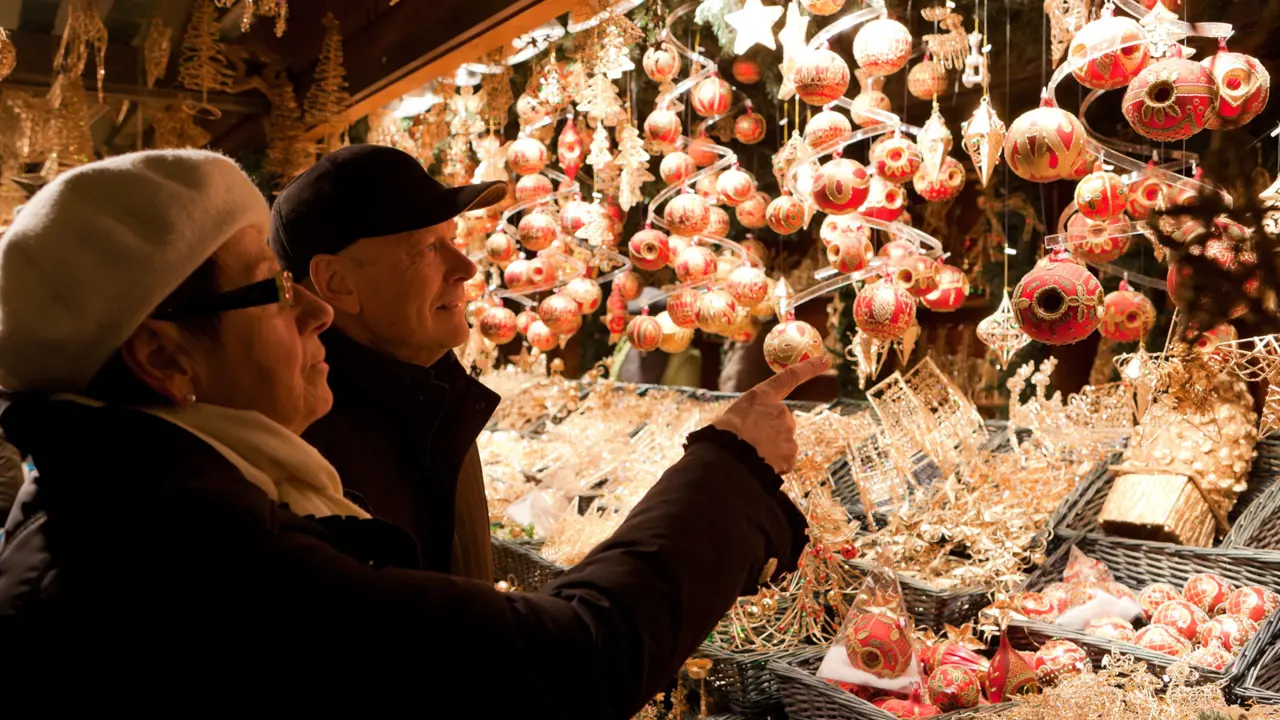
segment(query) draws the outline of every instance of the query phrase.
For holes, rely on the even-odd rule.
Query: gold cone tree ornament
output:
[[[350,101],[345,75],[342,40],[339,24],[332,13],[328,13],[323,20],[326,32],[316,69],[314,82],[307,92],[303,105],[305,121],[310,125],[323,127],[325,131],[325,145],[331,151],[341,146],[341,136],[346,126],[345,114]]]
[[[222,112],[208,104],[208,93],[213,92],[226,92],[230,90],[234,79],[234,72],[229,66],[220,37],[220,28],[213,0],[197,0],[192,8],[188,24],[181,47],[182,54],[178,72],[178,81],[185,89],[201,92],[201,102],[197,104],[190,103],[186,105],[187,112],[204,117],[218,118]]]
[[[979,176],[982,186],[986,187],[996,167],[999,163],[1006,135],[1006,126],[996,113],[990,102],[989,97],[984,94],[978,107],[968,121],[962,124],[962,144],[970,157]]]
[[[923,161],[921,170],[927,180],[933,180],[937,178],[945,160],[953,145],[953,136],[940,113],[939,106],[935,97],[933,104],[933,110],[929,119],[923,127],[917,137],[917,145],[921,153]]]
[[[976,331],[979,338],[995,356],[1001,370],[1007,369],[1014,355],[1030,342],[1030,337],[1025,334],[1018,325],[1013,312],[1008,290],[1006,287],[1002,300],[995,313],[980,321]]]

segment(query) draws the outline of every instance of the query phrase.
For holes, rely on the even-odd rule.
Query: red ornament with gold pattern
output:
[[[937,289],[922,298],[921,303],[931,310],[941,312],[949,312],[959,309],[967,299],[969,288],[968,276],[959,268],[947,264],[939,263],[935,273],[938,284]]]
[[[943,665],[930,674],[927,685],[930,703],[942,712],[948,712],[975,707],[982,701],[982,687],[977,675],[967,668],[954,665]]]
[[[1150,651],[1174,657],[1179,657],[1190,653],[1193,648],[1191,643],[1172,629],[1162,625],[1150,625],[1138,631],[1134,644]]]
[[[685,351],[690,345],[694,337],[694,333],[692,329],[678,327],[672,321],[665,310],[657,315],[657,319],[663,330],[663,337],[659,344],[659,350],[671,354],[677,354]]]
[[[1170,57],[1148,65],[1130,82],[1122,100],[1123,114],[1135,131],[1146,138],[1160,142],[1171,142],[1184,140],[1203,130],[1217,112],[1219,97],[1217,82],[1205,67],[1193,61],[1179,57]]]
[[[1157,314],[1153,304],[1144,294],[1130,289],[1127,281],[1122,280],[1119,289],[1106,295],[1104,302],[1103,318],[1099,330],[1102,336],[1115,342],[1134,342],[1145,338],[1155,324]]]
[[[581,327],[583,320],[578,304],[575,300],[561,293],[557,293],[546,298],[538,305],[538,314],[543,323],[555,333],[561,335],[568,335],[574,333]]]
[[[498,232],[486,239],[485,247],[486,255],[490,260],[501,267],[505,266],[517,257],[519,250],[516,240],[504,232]]]
[[[561,208],[560,217],[560,223],[563,230],[570,235],[574,235],[586,225],[595,211],[591,203],[586,202],[579,198],[574,198],[565,203]]]
[[[853,160],[837,157],[821,166],[813,178],[812,197],[817,208],[827,213],[839,215],[846,214],[856,211],[868,197],[870,188],[870,176],[863,165]]]
[[[858,221],[855,217],[845,216],[831,216],[826,217],[820,228],[819,236],[822,243],[828,246],[843,237],[850,236],[854,237],[860,246],[870,245],[872,234],[870,226]],[[874,255],[874,247],[866,254],[869,256]]]
[[[633,317],[627,327],[627,336],[633,347],[640,351],[649,352],[658,349],[663,337],[663,329],[657,319],[648,314],[648,309],[644,308],[641,315]]]
[[[823,106],[833,102],[843,96],[848,88],[850,80],[850,70],[845,61],[837,54],[826,48],[820,48],[810,52],[806,52],[797,62],[793,77],[797,95],[807,104],[815,106]]]
[[[822,338],[816,329],[807,323],[790,318],[775,325],[766,337],[763,346],[763,351],[766,362],[775,373],[780,372],[790,366],[818,356],[824,352]],[[908,655],[910,651],[910,639],[903,636]]]
[[[1040,592],[1024,591],[1013,595],[1010,600],[1013,611],[1032,621],[1046,623],[1053,623],[1065,608],[1057,606],[1050,598]]]
[[[496,345],[503,345],[514,339],[517,334],[517,319],[514,312],[504,307],[492,307],[479,319],[479,328],[482,335],[488,340]]]
[[[685,183],[697,171],[697,167],[692,158],[686,152],[676,151],[665,156],[660,165],[660,174],[663,180],[669,185],[679,185]]]
[[[948,80],[945,68],[939,63],[931,59],[927,51],[923,60],[912,67],[908,74],[907,81],[908,89],[914,97],[924,100],[930,100],[945,93],[948,85]]]
[[[752,343],[758,336],[761,329],[761,324],[759,320],[754,317],[749,313],[740,313],[737,321],[729,330],[725,335],[730,341],[739,343],[748,344]]]
[[[557,142],[557,159],[565,175],[572,179],[583,166],[585,159],[585,151],[584,140],[571,116],[559,135]]]
[[[557,220],[544,212],[536,211],[527,214],[520,220],[517,230],[521,245],[527,250],[535,252],[545,249],[560,235],[561,229]]]
[[[801,3],[806,11],[812,15],[823,16],[831,15],[837,12],[844,7],[846,0],[801,0]]]
[[[519,175],[530,175],[539,172],[544,169],[549,161],[549,153],[545,145],[534,137],[522,136],[513,141],[508,151],[507,158],[509,166]]]
[[[770,202],[766,209],[766,220],[769,227],[775,232],[781,235],[788,235],[793,234],[803,228],[807,222],[807,213],[804,203],[786,192]]]
[[[1079,157],[1076,164],[1070,173],[1063,179],[1077,181],[1081,180],[1092,172],[1095,166],[1100,160],[1097,154],[1087,148]]]
[[[676,258],[674,267],[680,283],[685,284],[697,283],[715,277],[718,266],[718,260],[713,251],[703,246],[693,245],[681,251]]]
[[[766,192],[757,191],[745,201],[735,208],[735,214],[740,224],[749,229],[758,230],[767,226],[766,212],[771,200]]]
[[[734,122],[734,136],[737,141],[744,144],[753,145],[762,141],[767,133],[767,125],[763,116],[748,107],[747,112],[739,116]]]
[[[642,59],[642,66],[645,73],[651,80],[661,83],[671,80],[678,74],[681,68],[681,57],[672,45],[664,42],[647,48]]]
[[[941,714],[941,710],[926,702],[923,698],[919,684],[913,685],[908,698],[888,697],[874,700],[873,704],[885,712],[898,718],[910,719],[915,718],[930,718]]]
[[[1187,655],[1185,659],[1189,664],[1221,672],[1227,668],[1234,660],[1234,656],[1217,645],[1198,648]]]
[[[923,166],[916,174],[913,180],[913,186],[916,192],[928,202],[943,202],[951,200],[958,196],[965,183],[965,172],[963,166],[952,157],[946,156],[937,176],[932,179],[927,178]]]
[[[1091,620],[1085,625],[1083,633],[1117,642],[1132,643],[1136,640],[1136,632],[1130,622],[1118,617],[1104,617]]]
[[[735,80],[746,85],[751,85],[760,81],[762,74],[760,66],[756,61],[746,57],[739,56],[734,61],[731,67],[731,73]]]
[[[535,311],[531,309],[526,309],[519,313],[515,319],[516,329],[520,335],[527,335],[532,324],[540,319]]]
[[[1129,188],[1127,195],[1126,213],[1135,220],[1143,220],[1147,218],[1151,211],[1157,208],[1167,187],[1163,181],[1151,175],[1142,175]]]
[[[1183,596],[1186,600],[1207,613],[1213,614],[1227,600],[1233,589],[1229,581],[1223,576],[1210,573],[1201,573],[1190,576],[1183,587]]]
[[[913,39],[907,27],[898,21],[888,18],[879,18],[867,23],[860,28],[854,39],[853,47],[854,57],[860,68],[871,75],[882,76],[891,75],[904,68],[910,56]]]
[[[695,113],[702,117],[711,117],[724,114],[728,111],[732,102],[732,91],[728,83],[715,74],[698,82],[693,88],[690,95],[691,105]]]
[[[866,244],[858,238],[852,235],[842,235],[833,239],[826,247],[828,261],[832,267],[842,274],[856,272],[866,267],[869,259],[866,253]]]
[[[668,264],[669,258],[668,238],[665,234],[656,229],[646,227],[632,236],[628,244],[629,254],[634,265],[642,270],[653,271],[661,268]]]
[[[1065,640],[1050,640],[1039,648],[1034,657],[1033,664],[1036,671],[1037,681],[1041,688],[1053,687],[1065,679],[1082,673],[1092,667],[1087,653],[1075,643]]]
[[[1103,9],[1099,18],[1087,24],[1074,35],[1069,46],[1068,56],[1073,64],[1073,75],[1085,87],[1098,90],[1111,90],[1125,87],[1150,61],[1150,51],[1145,32],[1139,22],[1127,17],[1116,17],[1109,3]],[[1098,55],[1104,48],[1115,48],[1118,44],[1123,46]],[[1084,60],[1095,55],[1094,59]]]
[[[1209,646],[1215,642],[1228,651],[1234,653],[1241,651],[1248,642],[1257,634],[1259,626],[1256,622],[1248,618],[1237,615],[1224,614],[1210,620],[1200,627],[1196,640],[1201,646]]]
[[[919,253],[919,248],[911,242],[906,240],[898,239],[889,242],[882,246],[876,254],[877,256],[885,258],[891,266],[896,266],[901,264],[913,256]]]
[[[989,664],[987,679],[988,699],[993,703],[1002,703],[1020,694],[1032,693],[1038,690],[1036,673],[1031,660],[1013,648],[1005,633],[1001,633],[1001,639],[997,650]]]
[[[739,243],[742,248],[747,251],[749,264],[756,267],[764,268],[771,256],[770,252],[760,240],[749,234],[744,240]]]
[[[1026,180],[1034,182],[1050,182],[1068,177],[1085,151],[1086,134],[1080,120],[1070,113],[1055,106],[1046,94],[1039,107],[1022,114],[1009,126],[1004,148],[1004,156],[1014,173]]]
[[[673,111],[666,109],[658,109],[649,114],[644,123],[645,137],[661,147],[670,147],[675,145],[682,135],[682,124],[678,115]]]
[[[1216,81],[1218,92],[1218,102],[1216,112],[1206,125],[1208,129],[1234,129],[1247,124],[1266,108],[1269,98],[1269,73],[1258,59],[1248,55],[1227,51],[1226,39],[1221,39],[1217,53],[1200,61],[1202,65]]]
[[[1257,623],[1262,623],[1280,607],[1280,595],[1270,590],[1257,586],[1246,586],[1233,591],[1220,609],[1224,613],[1245,617]]]
[[[1075,202],[1079,213],[1089,220],[1104,222],[1118,217],[1123,214],[1127,203],[1127,193],[1125,185],[1120,176],[1104,170],[1100,161],[1094,166],[1094,170],[1077,184],[1075,191]]]
[[[853,305],[853,318],[858,328],[867,335],[877,340],[886,341],[898,339],[910,328],[915,319],[916,309],[916,300],[906,289],[891,281],[883,281],[864,286],[858,293]]]
[[[682,328],[697,328],[698,305],[701,294],[696,289],[689,287],[681,287],[675,289],[667,299],[667,306],[666,311],[675,325]]]
[[[556,347],[559,343],[559,336],[549,328],[543,321],[539,319],[531,324],[526,334],[526,338],[531,346],[536,349],[543,352],[547,352]]]
[[[516,258],[508,264],[504,271],[503,277],[504,283],[509,290],[520,291],[532,284],[530,277],[531,261],[520,258]]]
[[[852,124],[846,116],[833,110],[824,109],[809,119],[805,126],[804,133],[805,142],[812,149],[817,149],[848,138],[852,135]]]
[[[729,275],[726,284],[726,289],[742,307],[751,308],[764,301],[768,295],[768,279],[761,269],[746,264],[734,269]]]
[[[719,204],[721,200],[717,185],[720,177],[722,173],[717,172],[705,175],[698,179],[694,187],[695,192],[707,205],[712,206]]]
[[[726,237],[730,230],[731,226],[728,212],[722,208],[715,206],[708,207],[709,217],[708,228],[704,231],[704,235],[717,238]]]
[[[937,261],[923,254],[915,254],[904,261],[899,267],[900,274],[904,271],[910,277],[907,289],[914,297],[923,298],[938,289],[938,281],[937,272],[940,265]]]
[[[637,274],[629,270],[627,270],[616,276],[613,280],[612,284],[613,292],[619,295],[625,303],[638,298],[642,291],[644,286],[642,281]]]
[[[580,277],[569,281],[562,290],[562,294],[575,301],[581,314],[588,315],[592,314],[598,310],[602,301],[602,291],[598,283],[588,278]]]
[[[714,150],[714,144],[710,140],[703,136],[691,140],[687,148],[687,152],[698,167],[706,167],[715,163],[720,159],[720,155]]]
[[[850,114],[854,123],[861,127],[870,127],[884,122],[879,118],[872,115],[867,111],[876,110],[889,112],[893,109],[888,97],[883,91],[885,79],[879,76],[872,76],[862,69],[857,69],[855,74],[860,84],[860,91],[853,99]]]
[[[1050,584],[1043,588],[1040,592],[1053,607],[1056,613],[1060,614],[1071,608],[1071,597],[1075,586],[1062,582],[1056,582]]]
[[[520,178],[516,183],[515,192],[516,200],[521,203],[534,201],[550,195],[554,190],[553,186],[549,178],[539,173],[534,173]]]
[[[1017,324],[1032,339],[1051,345],[1075,343],[1083,339],[1093,332],[1101,322],[1104,294],[1101,284],[1087,269],[1070,262],[1057,261],[1031,270],[1019,281],[1014,291],[1013,307]]]
[[[870,154],[870,161],[877,175],[897,184],[902,184],[914,178],[922,164],[922,156],[916,144],[905,136],[896,135],[886,138],[873,145]]]
[[[914,648],[907,621],[885,614],[870,612],[856,615],[844,630],[845,650],[851,664],[856,669],[884,679],[892,679],[900,677],[912,669]]]
[[[873,174],[870,179],[869,193],[867,198],[858,210],[859,215],[888,222],[895,221],[903,212],[906,202],[906,193],[903,188]]]
[[[664,208],[664,218],[672,233],[689,236],[693,236],[705,231],[710,221],[709,212],[706,202],[696,193],[685,192],[678,195],[670,200]]]
[[[1186,600],[1172,600],[1161,605],[1153,614],[1151,620],[1152,625],[1163,626],[1189,640],[1194,640],[1203,624],[1208,622],[1209,616],[1199,607]]]
[[[1123,256],[1128,250],[1131,227],[1126,217],[1122,216],[1105,221],[1093,221],[1078,212],[1073,214],[1067,224],[1068,241],[1073,257],[1082,261],[1095,264],[1111,262]]]
[[[668,235],[669,260],[667,264],[674,269],[676,260],[684,250],[694,244],[694,240],[684,236],[678,235]]]
[[[737,303],[729,293],[723,290],[716,289],[703,294],[699,299],[697,314],[697,326],[704,331],[719,334],[725,334],[736,324],[739,314],[739,308]]]
[[[756,190],[756,183],[750,174],[742,170],[735,164],[720,175],[716,183],[716,188],[721,202],[731,207],[736,207],[750,197]]]

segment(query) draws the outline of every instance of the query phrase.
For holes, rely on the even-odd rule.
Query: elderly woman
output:
[[[408,536],[345,498],[337,472],[298,435],[331,406],[320,334],[331,320],[331,310],[281,272],[266,243],[268,208],[247,177],[229,159],[203,151],[140,152],[92,164],[59,177],[32,199],[0,242],[0,386],[9,392],[0,420],[5,436],[33,460],[39,473],[20,492],[0,552],[0,635],[6,688],[18,689],[25,674],[64,681],[120,682],[143,698],[178,685],[217,690],[212,701],[252,693],[313,702],[356,691],[365,697],[411,699],[417,711],[454,697],[478,709],[467,716],[626,718],[658,692],[734,601],[779,567],[793,566],[804,540],[804,520],[780,491],[780,477],[795,461],[794,423],[780,401],[792,387],[823,369],[821,361],[791,369],[748,393],[713,425],[690,435],[685,453],[616,532],[583,562],[540,593],[500,593],[490,585],[417,570],[416,546]]]

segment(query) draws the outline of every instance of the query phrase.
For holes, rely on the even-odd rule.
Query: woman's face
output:
[[[334,314],[329,306],[301,286],[295,285],[293,307],[274,304],[219,313],[216,337],[194,337],[190,344],[196,359],[192,390],[200,401],[240,409],[255,410],[298,434],[330,410],[333,398],[327,384],[328,365],[324,361],[325,351],[318,336],[330,323]],[[225,291],[270,278],[279,270],[279,263],[266,242],[267,228],[251,225],[234,234],[214,255],[218,270],[218,286]]]

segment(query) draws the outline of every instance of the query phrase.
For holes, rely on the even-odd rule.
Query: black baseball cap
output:
[[[413,231],[440,224],[467,211],[489,207],[505,199],[508,184],[498,181],[449,188],[441,184],[411,155],[395,148],[372,144],[359,144],[343,148],[329,154],[291,182],[278,196],[272,208],[269,244],[281,263],[298,281],[308,278],[311,259],[318,254],[335,254],[361,239]]]

